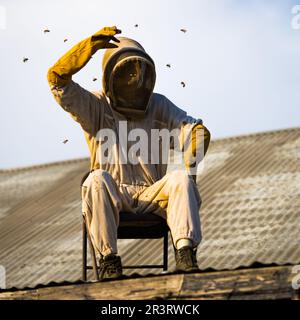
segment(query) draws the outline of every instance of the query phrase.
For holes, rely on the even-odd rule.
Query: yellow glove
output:
[[[111,40],[115,42],[121,42],[113,36],[122,32],[115,26],[112,27],[105,27],[90,37],[80,42],[71,49],[63,56],[49,69],[48,74],[48,81],[51,86],[56,86],[60,87],[64,86],[71,81],[73,75],[86,65],[96,51],[103,48],[115,48],[118,46],[115,44],[110,42]]]
[[[192,169],[196,169],[199,163],[203,158],[207,152],[210,141],[210,134],[209,130],[202,124],[198,124],[193,127],[191,135],[191,140],[188,146],[187,145],[187,150],[184,151],[184,160],[185,166],[188,172],[192,172]],[[192,174],[193,179],[196,181],[196,175]],[[201,134],[197,134],[197,130],[199,133]]]

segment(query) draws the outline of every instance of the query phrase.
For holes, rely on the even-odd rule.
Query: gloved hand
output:
[[[112,41],[111,40],[118,43],[120,42],[117,38],[113,37],[117,34],[121,33],[121,30],[117,29],[116,25],[112,27],[105,27],[100,30],[93,35],[92,35],[91,39],[94,43],[94,41],[98,41],[99,49],[106,48],[115,48],[118,46],[117,45],[108,41]]]
[[[187,172],[191,175],[196,183],[196,175],[197,167],[199,163],[203,158],[207,152],[210,141],[210,133],[208,129],[202,124],[196,124],[192,129],[191,136],[189,136],[190,140],[187,146],[187,148],[184,152],[184,161]],[[197,133],[198,130],[198,135]]]
[[[73,75],[85,66],[95,52],[100,49],[105,48],[115,48],[118,46],[114,43],[110,43],[111,40],[118,43],[120,41],[113,36],[122,32],[115,26],[112,27],[105,27],[100,30],[90,37],[80,42],[76,45],[57,61],[54,66],[49,69],[48,74],[48,81],[50,86],[62,87],[68,84],[71,80]]]

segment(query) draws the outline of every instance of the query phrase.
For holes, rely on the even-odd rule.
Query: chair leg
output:
[[[167,271],[168,269],[168,231],[164,236],[163,253],[163,271]]]
[[[90,252],[92,259],[93,271],[94,275],[94,279],[97,281],[99,281],[98,265],[97,264],[95,251],[91,240],[89,232],[87,230],[87,234],[89,243]]]
[[[85,221],[84,217],[83,216],[82,229],[82,280],[85,281],[87,280],[87,233]]]

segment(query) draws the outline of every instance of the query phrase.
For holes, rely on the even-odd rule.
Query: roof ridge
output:
[[[85,158],[81,158],[64,160],[47,163],[33,165],[13,168],[1,169],[0,170],[0,174],[8,173],[12,172],[13,173],[21,171],[29,171],[31,170],[43,168],[50,167],[63,164],[69,164],[79,162],[83,162],[89,160],[89,159],[90,158],[86,157]],[[284,132],[290,132],[299,130],[300,133],[300,127],[290,127],[292,128],[279,129],[260,132],[243,134],[221,138],[217,138],[212,140],[211,142],[218,142],[234,140],[239,140],[247,137],[260,136],[275,134],[278,134]]]
[[[86,158],[81,158],[64,160],[46,163],[33,165],[20,167],[3,169],[0,169],[0,174],[9,173],[15,173],[20,171],[24,172],[25,171],[29,171],[33,170],[38,169],[49,167],[58,166],[56,165],[70,164],[79,162],[83,162],[89,160],[89,158],[85,157]]]
[[[284,132],[300,131],[300,127],[293,127],[289,128],[279,129],[264,131],[251,133],[247,133],[238,135],[231,136],[220,138],[213,139],[212,142],[218,142],[232,140],[237,140],[242,139],[248,137],[257,136],[261,136],[274,134],[278,134]]]

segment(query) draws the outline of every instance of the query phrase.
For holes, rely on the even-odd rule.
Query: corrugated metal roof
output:
[[[203,201],[203,205],[200,212],[202,224],[203,240],[198,250],[198,261],[201,269],[213,268],[218,270],[233,269],[259,262],[263,264],[300,264],[300,234],[298,229],[300,224],[300,128],[296,128],[223,139],[213,141],[206,157],[204,168],[197,179]],[[0,264],[6,268],[7,280],[7,287],[32,287],[41,283],[69,281],[77,281],[81,276],[81,224],[79,183],[83,174],[88,169],[88,159],[78,160],[20,169],[0,171]],[[119,248],[123,264],[150,263],[161,263],[161,240],[119,240]],[[125,274],[136,272],[143,274],[161,272],[155,268],[146,270],[125,270]],[[173,249],[170,242],[169,251],[171,271],[174,267]]]

